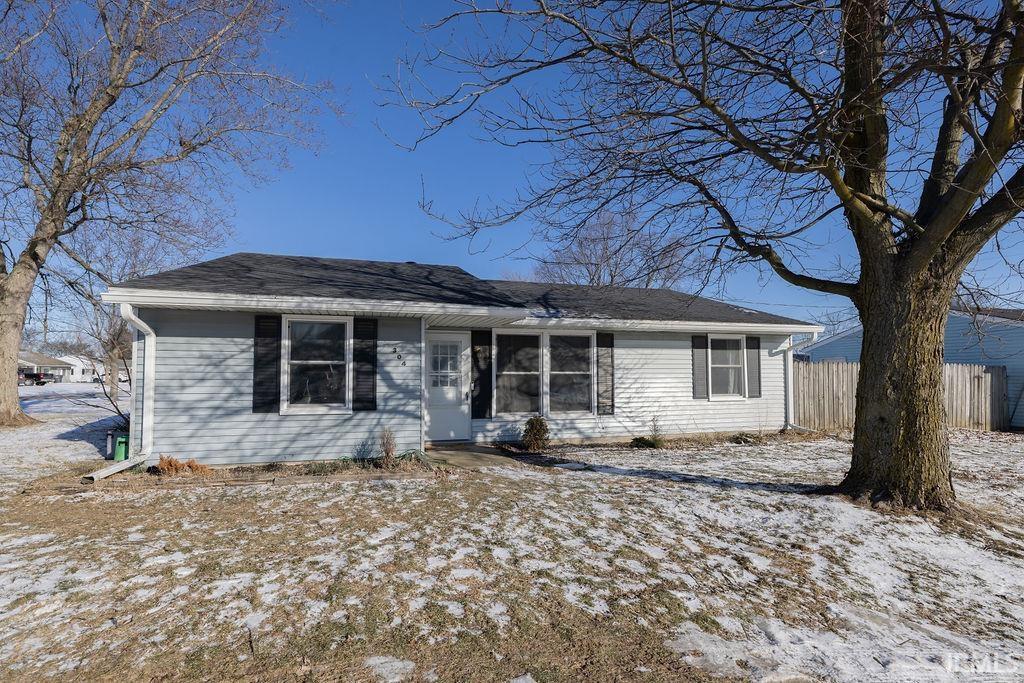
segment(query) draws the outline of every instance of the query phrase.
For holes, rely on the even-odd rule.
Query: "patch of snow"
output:
[[[410,678],[415,670],[415,663],[408,660],[402,660],[389,656],[375,656],[364,659],[364,667],[371,669],[381,683],[400,683]]]

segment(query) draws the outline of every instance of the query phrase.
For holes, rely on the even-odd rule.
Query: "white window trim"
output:
[[[353,370],[353,328],[354,320],[352,316],[300,315],[282,315],[280,385],[280,414],[352,414]],[[346,374],[346,393],[344,405],[330,404],[289,404],[289,389],[290,375],[289,371],[290,349],[290,326],[292,322],[325,322],[346,324],[345,352]]]
[[[717,402],[748,401],[747,370],[746,347],[746,335],[709,334],[707,348],[707,378],[708,400]],[[713,391],[712,382],[712,339],[735,339],[740,341],[740,347],[742,383],[742,395],[726,394],[716,396]],[[736,367],[734,366],[718,366],[722,367]]]
[[[597,373],[596,330],[559,330],[552,332],[539,329],[507,328],[492,328],[491,349],[492,359],[491,368],[492,404],[494,417],[520,419],[536,416],[563,418],[597,416]],[[497,404],[497,335],[522,335],[539,337],[539,369],[541,384],[540,411],[536,413],[528,412],[499,412]],[[591,378],[591,411],[550,411],[550,337],[552,336],[571,336],[586,337],[590,339]]]

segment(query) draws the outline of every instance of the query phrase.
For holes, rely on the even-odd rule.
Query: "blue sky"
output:
[[[351,1],[329,7],[326,19],[303,15],[275,47],[271,58],[310,80],[332,80],[346,114],[339,120],[323,120],[324,145],[316,155],[300,152],[292,156],[290,169],[274,173],[272,179],[256,187],[244,186],[235,194],[234,221],[235,236],[223,252],[246,251],[456,264],[481,277],[500,277],[510,271],[528,272],[530,264],[508,254],[529,239],[528,225],[513,226],[492,232],[489,240],[473,243],[443,239],[448,227],[425,214],[418,204],[424,193],[437,209],[451,213],[512,197],[534,165],[545,160],[541,148],[508,149],[482,140],[472,119],[459,124],[412,152],[400,148],[377,127],[402,140],[413,140],[418,129],[417,117],[410,111],[379,106],[385,98],[377,88],[395,70],[397,59],[408,51],[415,52],[420,40],[412,28],[443,11],[445,3]],[[732,273],[724,291],[707,293],[773,312],[811,320],[849,305],[845,300],[797,288],[750,268]]]

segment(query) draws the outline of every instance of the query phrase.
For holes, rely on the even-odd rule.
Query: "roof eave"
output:
[[[704,333],[709,332],[756,334],[783,334],[787,335],[822,332],[824,328],[820,325],[798,322],[773,323],[759,322],[724,322],[676,320],[642,320],[584,317],[556,317],[538,314],[535,310],[532,316],[514,323],[514,327],[535,328],[580,328],[619,331],[686,332]]]
[[[766,334],[792,334],[822,332],[822,326],[803,323],[766,323],[641,320],[583,317],[553,317],[541,311],[512,307],[496,307],[424,302],[294,296],[248,295],[139,288],[113,287],[101,296],[104,303],[119,304],[124,303],[139,307],[174,309],[325,314],[364,313],[401,317],[468,316],[490,319],[491,323],[530,328],[583,328],[626,331],[707,332]]]
[[[517,307],[485,306],[428,302],[298,296],[250,295],[137,288],[112,287],[101,296],[104,303],[119,304],[124,303],[140,307],[199,310],[306,313],[328,314],[333,313],[373,313],[401,317],[415,317],[429,315],[461,315],[482,316],[514,320],[524,317],[527,313],[525,309]]]

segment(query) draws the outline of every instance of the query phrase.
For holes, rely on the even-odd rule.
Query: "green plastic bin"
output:
[[[128,460],[128,434],[116,435],[114,447],[114,462]]]

